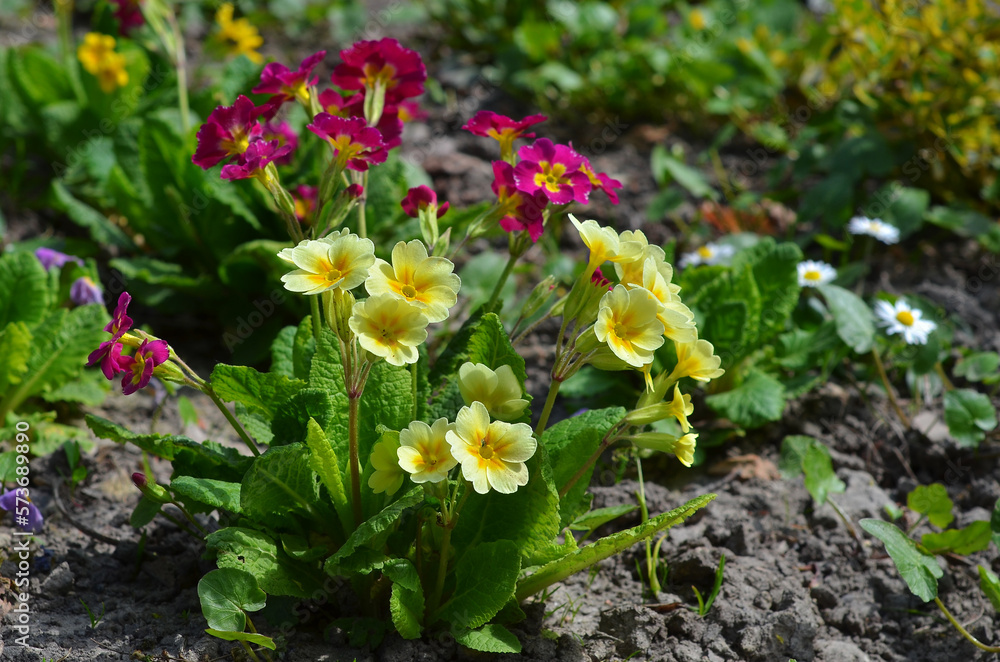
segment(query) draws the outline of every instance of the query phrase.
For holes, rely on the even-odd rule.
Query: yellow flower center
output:
[[[400,292],[407,300],[411,300],[415,298],[417,294],[416,290],[413,286],[409,284],[405,284],[400,288]]]
[[[621,339],[625,339],[628,335],[628,331],[626,327],[621,323],[617,323],[614,327],[613,332],[615,336]]]
[[[821,279],[821,275],[819,271],[813,270],[809,270],[804,273],[803,276],[806,280],[814,281],[818,281]]]
[[[896,320],[906,326],[912,326],[914,322],[914,318],[913,314],[909,311],[900,311],[896,316]]]
[[[698,255],[704,259],[712,258],[713,252],[708,246],[703,246],[697,249]]]
[[[481,441],[481,445],[479,451],[481,458],[487,460],[491,459],[495,455],[494,450],[485,438]]]
[[[559,163],[552,164],[546,161],[543,161],[538,164],[541,168],[541,172],[535,174],[534,181],[537,186],[542,187],[553,193],[558,192],[560,187],[565,181],[563,177],[566,171],[566,165]]]
[[[391,65],[386,63],[379,69],[374,63],[366,63],[363,67],[364,79],[364,83],[367,88],[374,89],[376,84],[381,83],[388,89],[394,88],[397,82],[395,79],[396,69]]]
[[[328,282],[333,283],[338,281],[342,279],[343,275],[341,271],[335,268],[331,268],[327,273],[325,277]]]

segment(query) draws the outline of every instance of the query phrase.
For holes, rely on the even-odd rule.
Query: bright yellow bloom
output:
[[[490,422],[489,412],[481,402],[475,402],[469,407],[463,407],[458,413],[454,430],[447,431],[447,440],[451,447],[452,454],[461,465],[464,478],[471,482],[476,493],[486,494],[491,488],[501,493],[509,494],[528,483],[529,475],[525,462],[535,453],[537,446],[530,427],[523,423],[512,424],[499,421]]]
[[[428,257],[426,248],[420,240],[413,240],[408,243],[400,241],[393,247],[391,265],[383,260],[377,259],[364,286],[370,295],[388,293],[417,305],[424,313],[430,322],[439,322],[447,319],[449,309],[455,305],[461,284],[460,278],[454,272],[454,264],[444,257]]]
[[[401,487],[404,477],[404,472],[397,459],[397,450],[400,446],[400,435],[393,433],[383,435],[382,440],[374,445],[370,458],[371,465],[375,470],[368,479],[368,485],[376,493],[385,492],[390,495],[394,493]]]
[[[688,433],[679,439],[674,446],[673,452],[679,461],[687,467],[691,466],[694,460],[694,452],[696,448],[698,433]]]
[[[521,398],[522,392],[521,386],[509,365],[500,366],[495,372],[483,364],[467,362],[459,368],[459,389],[466,404],[470,405],[474,402],[482,402],[494,419],[509,420],[519,417],[529,402]]]
[[[723,375],[725,371],[719,367],[721,363],[721,358],[714,355],[714,348],[711,343],[703,339],[699,339],[691,343],[675,343],[677,358],[677,364],[671,374],[678,379],[687,376],[699,381],[706,382]]]
[[[595,269],[608,260],[615,262],[625,262],[633,260],[640,254],[642,247],[638,242],[631,241],[621,242],[618,235],[612,228],[602,227],[594,220],[588,220],[581,223],[571,213],[568,218],[578,230],[583,241],[590,251],[586,275],[588,279]]]
[[[108,93],[114,92],[117,88],[125,86],[129,81],[129,75],[125,68],[125,58],[121,54],[113,53],[106,58],[102,67],[97,74],[98,81],[99,85],[103,92]]]
[[[670,434],[654,432],[636,433],[629,438],[637,447],[674,454],[682,464],[688,467],[692,466],[698,433],[688,433],[679,438]]]
[[[653,352],[664,343],[664,326],[658,319],[659,306],[655,297],[642,287],[629,290],[620,284],[603,296],[594,330],[597,340],[607,344],[617,357],[634,367],[641,368],[653,360]]]
[[[657,317],[664,327],[664,336],[678,342],[694,342],[697,338],[697,330],[694,319],[694,315],[687,306],[682,303],[679,296],[671,290],[669,282],[665,279],[654,258],[650,258],[645,261],[642,276],[642,287],[649,291],[656,299],[659,305]]]
[[[228,55],[235,57],[242,54],[255,63],[259,63],[263,61],[261,54],[256,50],[264,43],[257,30],[245,17],[233,21],[234,8],[232,4],[224,3],[218,10],[215,17],[216,21],[220,28],[216,36],[226,49]]]
[[[674,397],[670,404],[669,402],[668,410],[671,416],[675,417],[684,433],[690,432],[691,426],[686,416],[693,414],[694,408],[691,402],[691,396],[687,394],[682,394],[678,385],[675,384]]]
[[[457,463],[451,452],[446,437],[447,432],[454,427],[445,418],[440,418],[431,425],[415,420],[406,428],[401,431],[399,436],[400,446],[397,451],[400,466],[407,472],[414,483],[437,482],[447,479],[448,473]]]
[[[374,244],[368,239],[363,239],[346,231],[320,240],[307,240],[292,248],[283,249],[277,256],[299,268],[281,277],[287,290],[312,295],[336,288],[349,291],[361,284],[368,276],[370,267],[375,263]]]
[[[116,40],[113,36],[92,32],[86,35],[78,48],[78,59],[85,70],[96,76],[99,72],[104,62],[109,55],[114,54]]]
[[[426,339],[428,320],[417,306],[406,301],[398,299],[389,294],[379,294],[355,304],[349,322],[349,327],[356,335],[361,346],[372,354],[385,359],[388,363],[397,366],[415,363],[419,356],[416,348]]]

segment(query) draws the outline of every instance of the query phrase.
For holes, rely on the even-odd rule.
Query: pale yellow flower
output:
[[[679,461],[687,467],[691,466],[694,460],[694,452],[696,448],[698,433],[689,433],[678,439],[674,446],[673,452]]]
[[[428,257],[426,248],[420,240],[413,240],[408,243],[400,241],[393,247],[391,265],[383,260],[377,259],[364,286],[370,295],[388,293],[414,304],[421,308],[430,322],[439,322],[447,319],[449,309],[455,305],[461,284],[460,277],[453,273],[455,265],[448,259],[441,257]]]
[[[634,367],[641,368],[653,360],[653,352],[663,344],[664,325],[658,320],[659,305],[655,297],[642,287],[629,290],[620,284],[602,297],[598,318],[594,325],[594,330],[597,340],[608,345],[617,357]]]
[[[699,339],[694,342],[688,343],[675,343],[677,358],[677,364],[672,373],[677,379],[687,376],[699,381],[706,382],[723,375],[725,371],[719,367],[721,363],[721,358],[714,355],[714,348],[711,343],[703,339]]]
[[[518,418],[528,404],[527,400],[521,398],[522,392],[521,386],[511,367],[507,365],[500,366],[495,372],[483,364],[467,362],[459,368],[459,389],[467,406],[477,401],[483,404],[494,419],[509,420]]]
[[[686,416],[693,414],[694,408],[691,402],[691,396],[687,394],[682,394],[678,385],[675,384],[674,395],[673,400],[669,403],[668,410],[671,416],[673,416],[679,423],[683,432],[687,433],[692,428]]]
[[[586,275],[587,279],[593,271],[606,261],[621,262],[627,262],[635,259],[642,251],[641,245],[635,241],[621,242],[618,235],[612,228],[602,227],[594,220],[588,220],[581,223],[571,213],[568,218],[578,230],[583,241],[590,251]]]
[[[379,294],[371,297],[354,305],[352,315],[349,320],[349,327],[356,335],[361,346],[373,355],[383,358],[390,364],[398,366],[415,363],[419,355],[416,348],[427,338],[427,319],[418,307],[404,300],[398,299],[389,294]]]
[[[390,495],[396,492],[402,485],[404,478],[404,472],[398,461],[397,450],[400,446],[400,436],[394,433],[383,435],[382,439],[374,445],[370,458],[371,465],[376,470],[369,476],[368,485],[376,493],[385,492]]]
[[[668,285],[672,277],[672,268],[665,260],[665,252],[661,247],[654,244],[649,244],[648,239],[641,230],[620,232],[619,237],[620,244],[632,243],[639,247],[634,259],[615,262],[614,267],[620,283],[631,285],[642,285],[643,272],[645,262],[651,258],[659,265],[665,266],[667,270],[664,276]]]
[[[440,418],[431,425],[415,420],[406,428],[401,431],[399,438],[400,445],[397,451],[399,465],[407,472],[414,483],[437,482],[447,479],[448,473],[457,463],[451,452],[446,437],[447,432],[454,427],[445,418]]]
[[[219,7],[215,17],[219,30],[216,36],[226,49],[228,55],[235,57],[242,54],[255,63],[263,62],[263,58],[257,49],[264,43],[257,30],[245,17],[233,21],[234,6],[228,2]]]
[[[682,303],[679,296],[672,291],[653,257],[645,261],[642,276],[642,287],[649,291],[659,303],[658,318],[664,327],[664,336],[678,342],[694,342],[697,338],[697,330],[694,319],[694,315],[687,306]]]
[[[96,76],[99,72],[108,55],[114,54],[116,40],[113,36],[94,32],[86,34],[77,51],[78,59],[85,70]]]
[[[679,438],[670,434],[655,432],[645,432],[632,435],[630,438],[637,447],[674,454],[684,466],[690,467],[694,460],[694,454],[698,433],[688,433]]]
[[[499,421],[490,422],[489,412],[481,402],[474,402],[471,406],[462,408],[458,414],[454,429],[446,433],[453,457],[461,464],[463,477],[470,482],[477,493],[486,494],[491,488],[501,493],[509,494],[528,483],[529,475],[525,462],[535,453],[537,446],[530,427],[523,423],[512,424]]]
[[[293,248],[287,248],[278,253],[278,257],[293,264],[299,268],[282,276],[281,280],[290,291],[312,295],[336,288],[349,291],[364,282],[375,260],[373,242],[345,232],[332,238],[302,242]]]

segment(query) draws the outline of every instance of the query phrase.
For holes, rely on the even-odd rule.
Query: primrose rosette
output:
[[[243,96],[211,113],[199,130],[194,164],[217,169],[226,186],[254,186],[271,196],[290,240],[273,248],[283,288],[311,312],[299,324],[282,329],[273,343],[271,371],[219,363],[208,378],[197,376],[166,341],[137,329],[126,312],[132,297],[123,293],[90,362],[130,395],[160,379],[203,391],[216,403],[246,447],[246,452],[172,435],[138,434],[93,415],[87,421],[96,433],[175,462],[171,483],[157,486],[146,470],[134,480],[143,496],[131,522],[142,527],[160,512],[204,542],[218,566],[198,584],[209,632],[267,658],[277,632],[289,637],[299,624],[294,609],[257,624],[250,617],[273,596],[313,599],[319,586],[332,606],[338,592],[354,592],[357,614],[328,613],[330,620],[350,615],[375,638],[386,620],[406,639],[449,629],[464,646],[488,652],[517,652],[521,644],[503,625],[524,617],[518,604],[572,574],[670,528],[715,498],[709,494],[592,543],[578,543],[577,531],[593,532],[586,490],[600,457],[612,447],[672,454],[685,466],[693,464],[697,443],[690,389],[724,374],[711,343],[699,337],[694,314],[685,304],[664,251],[638,231],[621,231],[570,215],[566,230],[579,236],[589,255],[561,290],[550,276],[531,289],[516,320],[503,320],[500,294],[519,260],[570,208],[584,207],[599,190],[615,203],[622,183],[593,168],[572,146],[555,144],[528,132],[546,119],[538,114],[518,121],[482,110],[462,128],[500,144],[486,205],[460,221],[428,186],[412,186],[398,204],[413,221],[413,238],[387,231],[366,207],[367,196],[385,193],[371,174],[395,158],[404,120],[419,116],[412,99],[423,92],[427,74],[418,55],[391,39],[361,42],[343,51],[331,78],[336,88],[318,89],[321,51],[293,70],[276,62],[266,66],[254,92],[272,95],[261,107]],[[631,371],[643,388],[635,406],[591,410],[549,425],[560,386],[585,366],[607,371]],[[486,302],[472,310],[455,269],[469,240],[507,234],[508,260]],[[546,319],[558,323],[547,395],[539,408],[528,392],[520,342]],[[290,104],[308,113],[307,130],[296,136],[279,117]],[[309,140],[318,168],[296,173],[297,153]],[[205,534],[205,514],[215,511],[221,526]]]

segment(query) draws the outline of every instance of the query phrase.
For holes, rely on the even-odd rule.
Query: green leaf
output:
[[[636,543],[678,524],[716,498],[715,493],[700,496],[669,512],[660,515],[630,529],[600,539],[589,545],[580,548],[554,561],[548,563],[518,582],[515,598],[520,602],[551,585],[568,577],[602,560],[627,549]]]
[[[473,650],[491,653],[520,653],[522,649],[520,642],[516,636],[503,626],[498,624],[488,624],[477,630],[470,630],[456,636],[456,641],[460,644]]]
[[[0,256],[0,328],[4,328],[12,322],[23,322],[29,327],[33,327],[45,317],[51,304],[51,297],[47,284],[47,275],[39,260],[28,252],[17,251]]]
[[[13,53],[10,59],[10,73],[12,81],[23,98],[31,105],[37,108],[62,100],[72,100],[74,96],[68,72],[61,64],[40,45],[32,44]]]
[[[410,492],[386,507],[379,513],[372,517],[355,529],[343,546],[331,557],[326,561],[325,570],[330,574],[339,574],[338,566],[349,560],[352,555],[370,543],[386,534],[399,520],[406,510],[423,502],[424,496],[421,487],[415,487]]]
[[[336,454],[322,429],[314,419],[310,418],[307,427],[306,443],[310,451],[309,466],[322,480],[332,501],[346,537],[353,529],[353,513],[340,471],[340,467]]]
[[[893,183],[887,192],[892,201],[884,215],[885,220],[899,229],[903,239],[917,231],[923,223],[924,217],[929,207],[930,195],[927,190],[898,186],[898,183]]]
[[[837,332],[841,339],[857,353],[864,353],[870,351],[873,345],[875,336],[875,327],[873,314],[867,305],[855,294],[836,285],[826,284],[817,287],[823,296],[836,324]]]
[[[911,592],[925,602],[929,602],[937,596],[937,580],[943,576],[943,571],[934,556],[921,552],[915,543],[893,524],[876,519],[861,519],[860,526],[866,531],[883,542],[888,553]]]
[[[978,569],[981,578],[980,587],[996,611],[1000,614],[1000,578],[984,566],[980,565]]]
[[[750,428],[762,425],[766,422],[780,420],[785,407],[784,386],[774,377],[755,369],[749,369],[744,383],[730,391],[709,396],[705,400],[710,408],[741,426]]]
[[[761,341],[784,329],[786,321],[798,302],[801,288],[798,283],[797,266],[803,259],[802,251],[796,244],[789,242],[777,244],[770,238],[737,253],[732,262],[732,270],[736,273],[746,266],[750,267],[761,301],[760,317]]]
[[[477,628],[486,623],[513,597],[521,565],[518,546],[511,540],[499,540],[479,544],[467,551],[458,562],[455,572],[455,592],[436,614],[453,625],[465,628]]]
[[[246,612],[253,612],[264,608],[266,604],[266,595],[258,586],[256,581],[252,575],[242,570],[231,568],[225,568],[210,571],[198,582],[198,591],[203,613],[211,629],[216,630],[242,632],[246,626]]]
[[[623,505],[600,508],[589,511],[577,517],[569,526],[570,530],[590,532],[611,521],[626,514],[630,513],[637,509],[638,505],[623,504]]]
[[[995,429],[998,423],[996,411],[988,395],[969,389],[954,389],[946,392],[944,397],[945,419],[951,436],[961,445],[975,447],[985,438],[985,433]]]
[[[843,493],[847,487],[836,475],[833,470],[829,451],[827,447],[818,441],[813,441],[803,458],[802,468],[805,475],[805,486],[818,505],[825,504],[829,493]]]
[[[115,246],[132,251],[137,250],[134,244],[127,234],[104,214],[76,198],[59,180],[53,180],[50,185],[50,203],[52,207],[64,213],[76,224],[88,230],[92,239],[97,243]]]
[[[392,587],[390,597],[390,613],[397,632],[405,639],[415,639],[420,637],[424,612],[424,595],[419,576],[411,562],[405,559],[395,559],[382,568],[383,573],[392,580]]]
[[[951,552],[961,555],[967,555],[987,548],[991,540],[990,522],[985,521],[977,521],[961,529],[953,529],[938,533],[932,533],[924,534],[921,539],[921,544],[928,553],[941,554]]]
[[[998,500],[991,515],[990,523],[993,542],[1000,548],[1000,498]]]
[[[930,523],[940,528],[945,528],[953,521],[954,517],[952,513],[953,503],[948,494],[945,486],[939,483],[935,483],[928,485],[919,485],[907,495],[907,507],[920,514],[927,516]]]
[[[687,165],[682,161],[673,156],[661,145],[657,145],[653,149],[651,157],[651,169],[659,187],[662,188],[674,180],[696,198],[706,198],[717,201],[719,194],[710,185],[702,172]]]
[[[339,418],[329,391],[313,388],[304,388],[291,397],[277,410],[270,423],[271,447],[304,442],[307,435],[307,424],[310,419],[316,420],[319,425],[330,432],[330,438],[340,440],[342,449],[346,453],[346,422],[341,420],[347,418],[347,409],[341,409]],[[346,400],[346,392],[341,394]]]
[[[168,262],[149,257],[136,257],[132,258],[118,258],[110,260],[109,264],[120,272],[126,281],[137,280],[152,286],[176,290],[193,295],[204,296],[206,289],[213,286],[213,281],[206,275],[191,275],[191,270],[176,263]]]
[[[244,641],[251,644],[255,644],[270,650],[276,650],[276,646],[271,638],[258,633],[251,633],[219,630],[211,628],[208,628],[204,631],[208,634],[227,641]]]
[[[171,481],[170,488],[184,497],[199,502],[211,507],[225,510],[235,514],[241,514],[240,499],[240,491],[241,487],[240,483],[222,481],[204,478],[197,478],[190,476],[178,476]]]
[[[212,371],[211,380],[212,388],[224,402],[240,402],[252,410],[256,410],[262,413],[268,418],[273,418],[278,409],[290,398],[307,385],[304,381],[289,378],[275,372],[261,373],[247,366],[234,366],[218,363]]]
[[[780,453],[779,468],[782,478],[788,480],[801,474],[803,462],[810,447],[817,442],[813,437],[802,435],[788,435],[783,439]]]
[[[6,392],[9,386],[19,383],[27,370],[30,353],[32,335],[26,324],[21,320],[7,325],[0,334],[0,397]]]
[[[1000,369],[1000,355],[995,352],[980,352],[971,354],[959,360],[956,364],[953,371],[956,377],[961,377],[974,382],[980,382],[988,378],[996,376]]]
[[[217,552],[217,563],[220,568],[232,568],[249,573],[255,578],[256,584],[266,592],[273,595],[288,595],[303,598],[308,598],[323,579],[310,565],[294,561],[282,550],[274,539],[261,531],[240,527],[226,527],[210,534],[205,538],[206,548]]]
[[[320,515],[315,509],[319,502],[319,479],[309,466],[309,450],[303,443],[270,448],[253,462],[243,479],[240,495],[242,511],[249,517],[279,528],[287,525],[286,516],[293,513],[316,518]]]
[[[73,381],[67,381],[53,389],[42,393],[41,397],[48,402],[53,403],[63,401],[74,402],[90,406],[100,406],[104,401],[113,384],[106,379],[100,370],[90,370],[81,372]]]
[[[130,518],[130,525],[135,528],[140,528],[151,522],[160,511],[162,504],[143,496],[136,506]]]
[[[483,315],[469,339],[468,348],[468,360],[474,363],[481,363],[494,370],[504,365],[509,365],[522,387],[526,378],[525,361],[513,347],[499,317],[493,313],[488,313]]]
[[[602,438],[612,426],[623,419],[627,412],[622,406],[596,410],[591,410],[559,422],[546,430],[539,441],[547,452],[554,483],[557,489],[561,489],[578,471],[583,460],[590,457],[596,450]],[[564,527],[578,515],[593,473],[592,465],[577,481],[567,494],[562,497],[559,504],[560,516],[560,527]]]
[[[271,372],[293,379],[297,377],[293,360],[295,339],[297,332],[297,327],[291,326],[285,326],[277,335],[271,346]],[[306,380],[308,372],[301,378]]]

